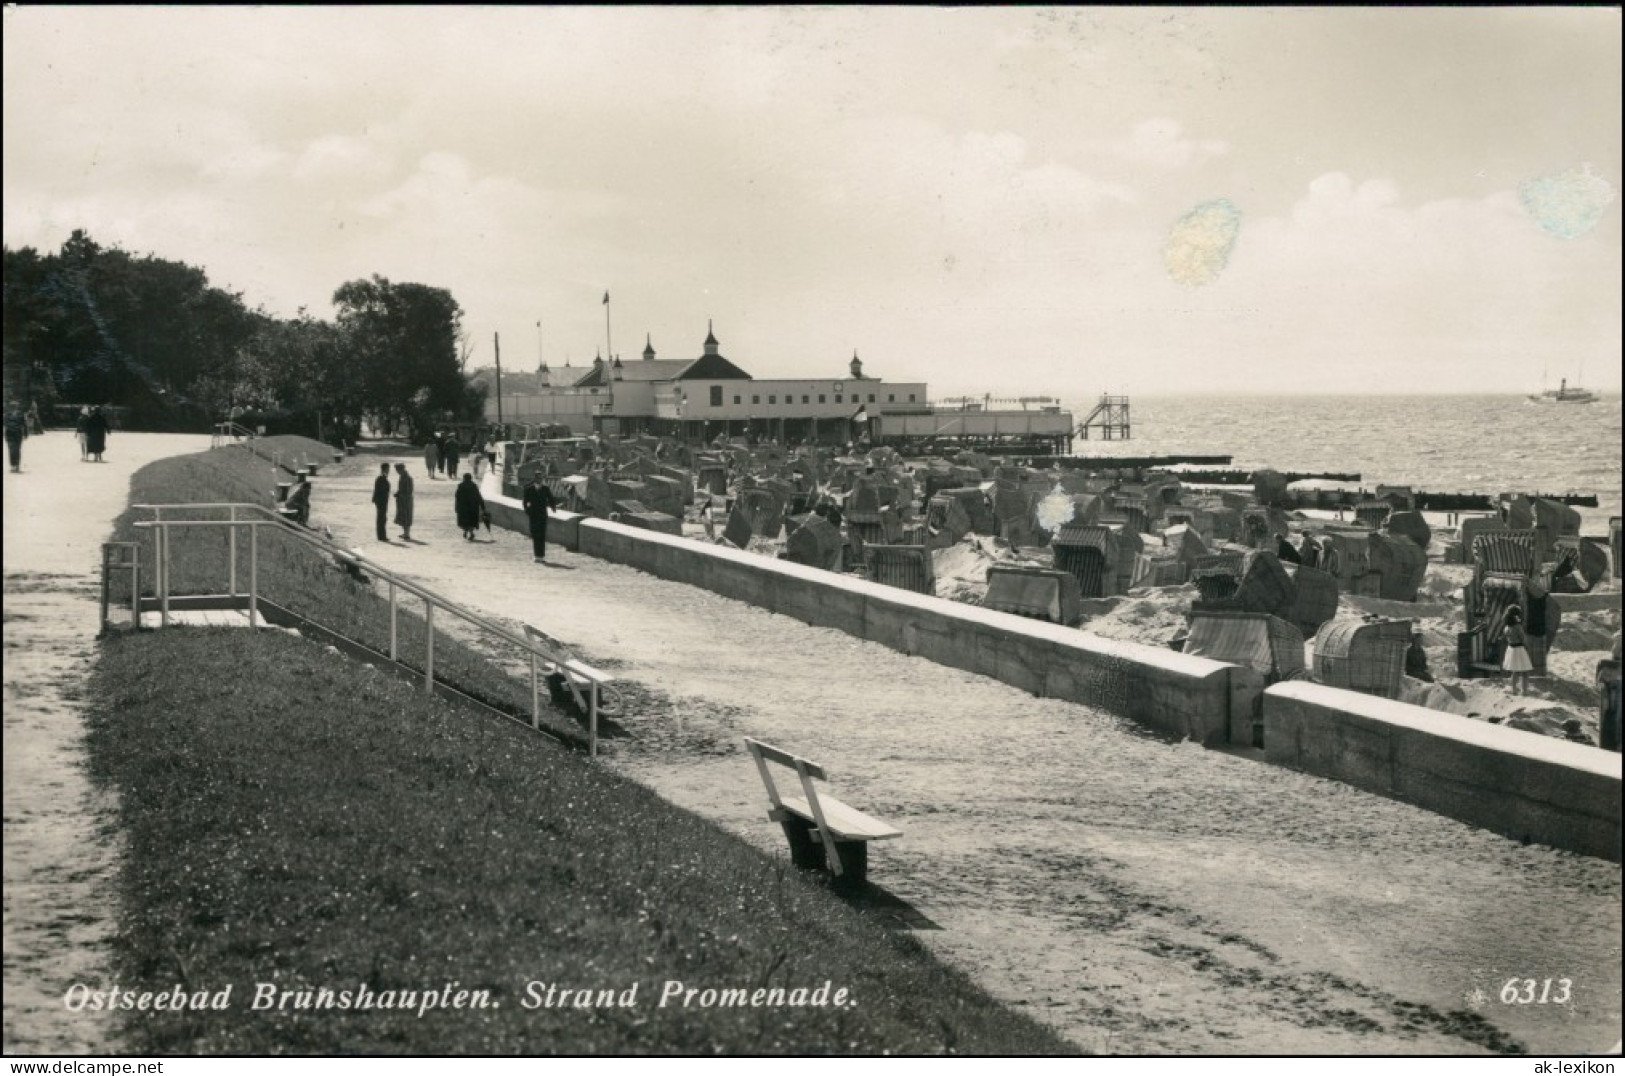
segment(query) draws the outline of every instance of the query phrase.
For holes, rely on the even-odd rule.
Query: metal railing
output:
[[[133,629],[140,627],[140,565],[137,542],[108,542],[102,544],[102,564],[100,598],[100,626],[102,631],[106,631],[109,625],[112,574],[116,571],[127,572],[129,576],[130,602]]]
[[[238,445],[253,441],[257,436],[255,432],[233,421],[226,421],[214,425],[211,441],[211,448],[218,448],[233,445]]]
[[[423,682],[426,694],[435,691],[435,610],[440,609],[466,623],[515,646],[528,657],[531,694],[531,728],[540,731],[540,672],[543,665],[567,678],[584,676],[577,662],[561,658],[540,642],[518,635],[478,613],[330,541],[321,534],[291,522],[264,506],[248,503],[183,503],[175,504],[136,504],[133,508],[154,513],[153,520],[135,522],[134,527],[155,532],[155,592],[161,628],[169,626],[172,551],[171,532],[175,529],[228,528],[228,581],[230,598],[240,596],[238,566],[238,529],[246,527],[249,532],[247,604],[250,626],[258,626],[260,529],[269,527],[330,555],[342,563],[364,569],[388,584],[389,616],[389,659],[399,663],[399,600],[402,592],[424,601],[426,636]],[[590,693],[589,754],[597,756],[598,680]],[[228,519],[177,519],[174,512],[229,511]]]

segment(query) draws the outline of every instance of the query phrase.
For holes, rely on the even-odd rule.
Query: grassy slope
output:
[[[234,989],[233,1010],[205,1015],[130,1013],[124,1025],[140,1053],[873,1052],[1058,1052],[1070,1048],[1048,1030],[1000,1006],[905,935],[887,931],[851,910],[820,884],[647,791],[516,725],[468,713],[284,632],[180,629],[108,639],[90,693],[99,703],[89,738],[93,772],[119,790],[128,849],[121,878],[123,914],[118,940],[119,983],[130,989]],[[449,981],[489,991],[500,1007],[478,1012],[254,1012],[248,1007],[254,984],[428,990]],[[811,986],[829,979],[855,997],[854,1008],[686,1010],[656,1007],[666,978],[700,987]],[[159,463],[137,475],[134,500],[235,499],[226,453]],[[597,989],[641,985],[635,1010],[525,1010],[519,1003],[530,980]],[[328,567],[303,568],[291,551],[265,584],[336,595]],[[361,592],[343,597],[347,604],[382,604]]]

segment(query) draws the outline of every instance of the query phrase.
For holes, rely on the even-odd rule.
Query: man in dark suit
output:
[[[535,562],[545,561],[546,530],[548,513],[556,509],[556,500],[551,491],[544,483],[540,468],[532,474],[531,481],[524,493],[522,504],[528,519],[533,545],[533,558]]]
[[[381,542],[390,541],[386,532],[387,515],[390,498],[390,484],[388,478],[389,464],[380,464],[380,474],[375,480],[372,498],[376,514],[376,539]]]

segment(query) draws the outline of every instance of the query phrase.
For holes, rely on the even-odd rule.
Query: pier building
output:
[[[723,355],[714,332],[709,326],[700,356],[690,359],[661,359],[648,337],[641,358],[629,362],[599,354],[592,365],[572,378],[559,378],[560,370],[545,371],[544,386],[532,394],[504,394],[499,413],[503,422],[565,424],[576,434],[619,436],[647,433],[706,443],[720,435],[797,442],[838,444],[862,439],[903,448],[940,443],[1052,453],[1071,452],[1072,415],[1049,398],[963,399],[933,406],[926,382],[890,381],[866,373],[857,351],[839,376],[759,380]],[[499,419],[497,399],[487,401],[487,419]],[[1007,402],[1020,404],[1008,410],[994,408]]]

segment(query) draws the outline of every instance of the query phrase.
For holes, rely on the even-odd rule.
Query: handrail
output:
[[[162,524],[168,526],[222,526],[241,525],[258,526],[272,524],[329,554],[355,560],[385,580],[418,597],[436,604],[480,627],[484,628],[541,657],[547,657],[546,652],[473,611],[377,564],[359,553],[330,541],[318,533],[292,523],[260,505],[248,503],[210,503],[201,504],[133,505],[138,509],[158,510],[183,508],[251,510],[265,516],[263,520],[204,520],[158,520],[135,523],[137,528],[150,528]]]
[[[316,532],[293,523],[262,505],[251,503],[213,502],[205,503],[137,504],[131,508],[156,513],[153,520],[134,523],[137,529],[158,529],[160,556],[157,572],[162,622],[167,623],[168,605],[168,529],[175,527],[230,527],[249,526],[252,539],[251,564],[250,615],[252,621],[257,590],[257,531],[268,524],[336,558],[363,566],[389,584],[391,616],[390,658],[397,661],[395,595],[397,588],[425,601],[428,615],[429,646],[425,672],[426,685],[433,687],[433,610],[437,607],[518,647],[532,658],[533,709],[536,692],[536,659],[557,668],[556,656],[546,648],[491,621],[483,615],[383,567],[357,551],[343,547]],[[165,510],[216,510],[231,509],[232,519],[163,519]],[[235,540],[233,536],[231,592],[236,593]],[[592,722],[589,751],[596,756],[596,720]],[[262,518],[236,518],[243,511]],[[533,727],[539,727],[539,718],[533,712]]]
[[[233,444],[239,444],[244,441],[252,441],[258,435],[253,431],[232,420],[213,424],[212,448],[219,447],[226,443]],[[230,442],[225,441],[228,437],[233,438]]]

